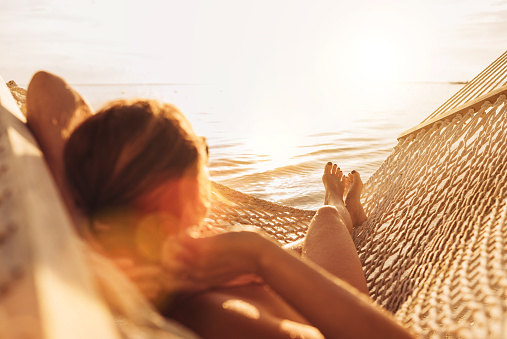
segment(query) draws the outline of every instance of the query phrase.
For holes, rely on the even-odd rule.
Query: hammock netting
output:
[[[403,136],[391,154],[365,184],[362,199],[369,220],[354,230],[353,238],[362,263],[372,299],[377,303],[394,314],[399,321],[422,337],[507,338],[507,186],[507,112],[505,92],[507,53],[504,54],[423,122],[424,128]],[[214,200],[209,222],[216,226],[247,224],[259,227],[284,244],[303,238],[314,211],[299,210],[258,199],[214,183]],[[493,94],[494,103],[479,100],[486,90]],[[480,103],[467,111],[464,104],[474,101]],[[446,111],[442,107],[451,110],[448,118],[438,119]],[[483,83],[490,77],[490,85]]]
[[[455,110],[461,103],[450,99],[455,114],[427,125],[424,129],[403,136],[391,154],[365,184],[362,197],[368,220],[354,230],[353,238],[362,263],[372,299],[379,305],[393,313],[400,322],[419,336],[429,338],[507,338],[507,108],[505,95],[497,92],[492,103],[481,101],[481,109]],[[297,209],[253,197],[213,182],[212,205],[207,221],[210,226],[226,228],[237,225],[252,225],[260,228],[284,245],[303,238],[315,211]],[[481,78],[491,77],[492,71],[487,69],[453,98],[465,97],[467,89],[483,88]],[[504,83],[507,52],[494,62],[502,61],[493,68],[501,70],[502,78],[494,77],[496,91]],[[481,96],[484,92],[479,92],[462,100],[469,101]],[[19,93],[15,86],[9,86],[14,95]]]
[[[507,133],[507,110],[505,96],[501,96],[493,105],[486,103],[479,112],[458,116],[452,120],[437,123],[430,130],[402,140],[389,157],[365,185],[364,195],[365,205],[369,219],[354,232],[354,240],[364,267],[372,298],[396,315],[399,320],[425,337],[459,337],[482,338],[491,337],[500,338],[506,336],[507,284],[507,227],[505,220],[507,213],[507,163],[506,159]]]
[[[478,113],[471,112],[448,121],[436,123],[431,129],[401,140],[392,153],[365,184],[362,197],[369,220],[355,230],[353,237],[362,263],[372,299],[395,315],[399,321],[423,337],[503,338],[507,333],[507,224],[507,109],[505,96],[501,96],[493,105],[486,103]],[[215,183],[214,190],[214,202],[210,219],[220,225],[250,224],[260,227],[283,244],[302,238],[314,212],[290,208],[251,197]]]
[[[303,238],[310,222],[316,211],[299,209],[274,203],[245,194],[215,182],[212,182],[212,198],[211,207],[207,222],[212,227],[226,228],[231,226],[248,225],[257,227],[277,240],[283,245],[294,242]]]

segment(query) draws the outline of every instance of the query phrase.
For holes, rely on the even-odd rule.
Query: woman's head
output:
[[[65,145],[64,154],[65,167],[69,183],[75,193],[77,202],[90,217],[97,218],[112,213],[136,209],[142,212],[150,209],[165,208],[176,211],[188,205],[207,205],[206,197],[201,196],[208,189],[206,179],[202,179],[207,150],[201,137],[196,136],[189,122],[174,106],[152,100],[115,101],[85,121],[74,131]],[[203,207],[195,206],[197,214],[203,214]],[[160,206],[166,203],[170,206]],[[182,184],[184,192],[180,189]]]

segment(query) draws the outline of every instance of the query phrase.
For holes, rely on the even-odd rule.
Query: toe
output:
[[[354,171],[351,172],[351,173],[353,177],[354,181],[359,181],[361,180],[359,172],[358,172],[354,170]]]
[[[328,162],[325,166],[324,173],[327,174],[331,174],[332,169],[333,165],[331,162]]]
[[[351,182],[351,176],[350,174],[346,176],[344,176],[344,179],[346,188],[348,188],[350,186]]]

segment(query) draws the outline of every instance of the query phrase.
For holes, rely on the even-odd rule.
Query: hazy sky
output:
[[[61,75],[73,83],[161,82],[166,83],[221,83],[229,85],[243,83],[293,85],[331,86],[352,81],[376,80],[413,81],[448,81],[469,80],[507,49],[507,0],[347,0],[245,0],[125,0],[1,0],[0,5],[0,75],[6,80],[12,79],[25,84],[36,70],[45,69]]]

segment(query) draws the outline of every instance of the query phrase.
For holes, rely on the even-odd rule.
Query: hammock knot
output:
[[[463,116],[461,114],[457,114],[452,120],[452,123],[456,125],[457,124],[463,119]]]
[[[416,139],[421,139],[426,133],[428,131],[424,128],[422,129],[418,132],[416,137],[418,138]]]
[[[481,106],[481,112],[482,110],[486,110],[491,107],[492,107],[492,103],[491,105],[490,101],[485,101]]]
[[[431,128],[437,130],[440,129],[442,127],[446,126],[447,124],[444,123],[444,121],[438,121],[433,124],[433,128]]]

